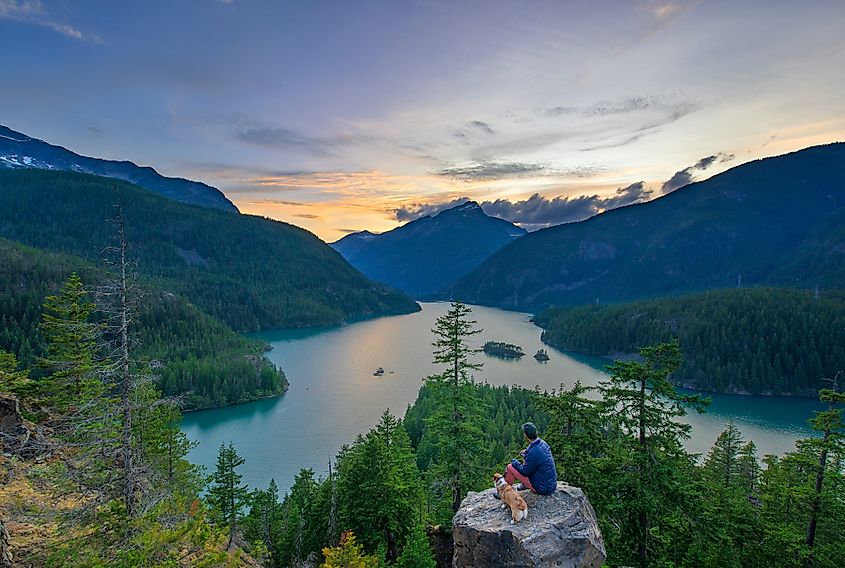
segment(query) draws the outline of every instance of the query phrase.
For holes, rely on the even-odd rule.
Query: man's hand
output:
[[[525,457],[527,450],[524,449],[519,452],[520,456]]]

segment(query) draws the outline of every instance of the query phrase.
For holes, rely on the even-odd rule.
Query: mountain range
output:
[[[801,287],[842,288],[845,281],[845,184],[842,180],[842,166],[845,162],[845,143],[835,143],[742,164],[704,181],[690,184],[652,201],[604,212],[584,221],[556,226],[529,234],[502,247],[469,274],[440,290],[439,298],[458,298],[465,302],[527,310],[541,309],[550,305],[617,302],[718,288],[764,284]]]
[[[203,183],[180,178],[164,177],[153,168],[139,166],[129,161],[116,161],[82,156],[60,146],[50,144],[0,125],[0,169],[36,169],[85,173],[123,180],[133,183],[150,191],[180,202],[233,212],[238,212],[238,208],[217,189]]]
[[[128,238],[142,279],[160,289],[185,297],[204,312],[240,332],[271,328],[333,325],[355,318],[418,311],[418,305],[399,291],[372,282],[348,264],[338,253],[308,231],[282,222],[210,208],[192,206],[168,199],[128,182],[81,173],[27,169],[0,170],[0,237],[47,251],[73,255],[102,266],[104,250],[113,243],[115,204],[121,204]]]
[[[331,244],[351,264],[371,279],[393,286],[416,298],[426,298],[473,270],[498,249],[525,234],[525,230],[505,220],[488,216],[475,201],[469,201],[431,216],[424,216],[390,231],[378,234],[365,231],[350,234]]]

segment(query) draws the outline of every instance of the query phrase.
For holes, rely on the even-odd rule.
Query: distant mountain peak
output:
[[[118,161],[83,156],[64,148],[23,134],[0,124],[0,169],[34,169],[77,172],[124,180],[135,184],[149,191],[183,203],[233,212],[238,212],[237,208],[218,189],[203,183],[179,178],[165,177],[149,166],[140,166],[128,160]]]
[[[481,210],[480,205],[475,201],[470,200],[466,202],[449,209],[443,211],[463,211],[463,212],[475,210]]]
[[[433,293],[471,271],[494,252],[514,239],[522,236],[526,231],[505,220],[487,215],[476,201],[467,201],[433,215],[426,215],[387,232],[376,234],[365,231],[348,235],[331,245],[353,265],[370,278],[392,285],[412,295],[423,297]]]

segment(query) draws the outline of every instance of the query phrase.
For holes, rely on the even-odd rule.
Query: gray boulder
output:
[[[594,510],[581,489],[559,482],[556,492],[548,496],[540,496],[527,491],[521,492],[529,507],[528,518],[512,525],[510,511],[502,508],[502,503],[493,497],[494,489],[469,493],[462,503],[453,520],[454,551],[452,564],[454,568],[510,567],[531,568],[549,567],[572,568],[600,568],[606,559],[606,553]]]

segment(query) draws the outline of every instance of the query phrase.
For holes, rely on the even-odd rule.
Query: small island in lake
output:
[[[524,352],[520,346],[503,342],[487,341],[483,347],[483,351],[489,355],[503,358],[516,359],[520,358],[526,354]]]
[[[535,359],[540,362],[544,362],[549,361],[550,358],[548,354],[545,349],[539,349],[535,355],[534,356]]]

